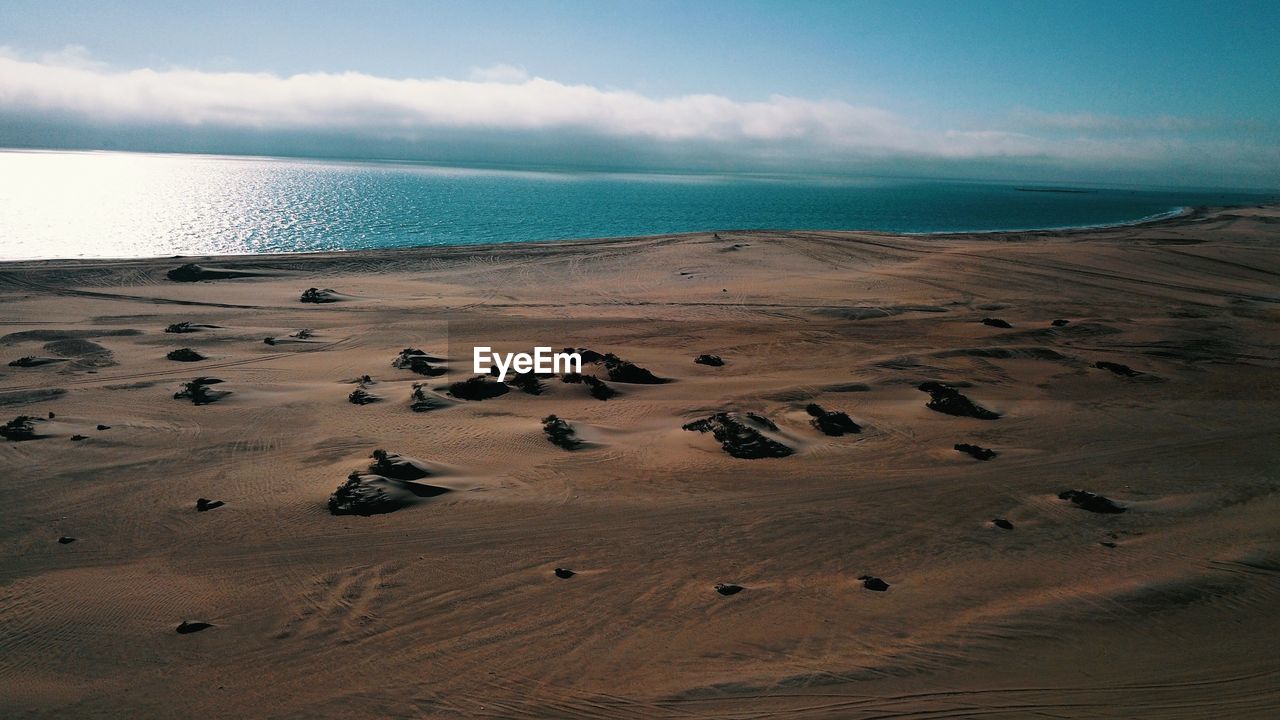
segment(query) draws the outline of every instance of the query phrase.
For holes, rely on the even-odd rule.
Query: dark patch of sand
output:
[[[36,356],[24,356],[7,364],[11,367],[19,367],[26,368],[37,367],[50,364],[54,364],[68,361],[67,358],[46,357]]]

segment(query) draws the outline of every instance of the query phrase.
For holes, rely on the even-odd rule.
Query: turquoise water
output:
[[[1171,212],[1183,206],[1259,203],[1275,197],[1240,192],[1090,189],[1086,192],[1027,192],[1023,184],[764,176],[579,173],[451,168],[409,163],[358,163],[205,156],[14,151],[0,153],[0,259],[107,257],[264,253],[533,241],[729,229],[858,229],[916,233],[1066,227],[1130,222]]]

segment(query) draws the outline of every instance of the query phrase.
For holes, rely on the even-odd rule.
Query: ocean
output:
[[[0,151],[0,260],[276,253],[557,240],[735,229],[850,229],[918,233],[1074,227],[1133,222],[1176,212],[1186,206],[1260,203],[1276,199],[1274,194],[1214,190],[1192,191],[904,179],[742,175],[580,172],[462,168],[416,163],[362,162],[104,152]]]

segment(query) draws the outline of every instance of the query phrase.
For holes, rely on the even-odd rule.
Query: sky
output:
[[[664,2],[238,2],[75,2],[4,0],[0,5],[0,147],[87,148],[390,159],[511,165],[760,172],[807,172],[1276,189],[1280,177],[1280,2],[1039,2],[835,2]]]

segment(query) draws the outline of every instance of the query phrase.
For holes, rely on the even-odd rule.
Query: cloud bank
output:
[[[1280,154],[1275,143],[1259,141],[1237,127],[1217,135],[1203,123],[1165,116],[1127,120],[1086,113],[1055,115],[1015,108],[994,127],[943,127],[881,109],[838,101],[774,95],[763,100],[741,101],[709,93],[660,98],[629,91],[563,83],[530,75],[523,67],[504,65],[472,70],[469,79],[394,79],[353,72],[289,75],[173,69],[114,69],[96,62],[83,49],[72,49],[30,58],[0,49],[0,146],[109,147],[146,150],[318,155],[479,162],[562,164],[646,168],[925,173],[952,175],[1134,180],[1280,186]]]

